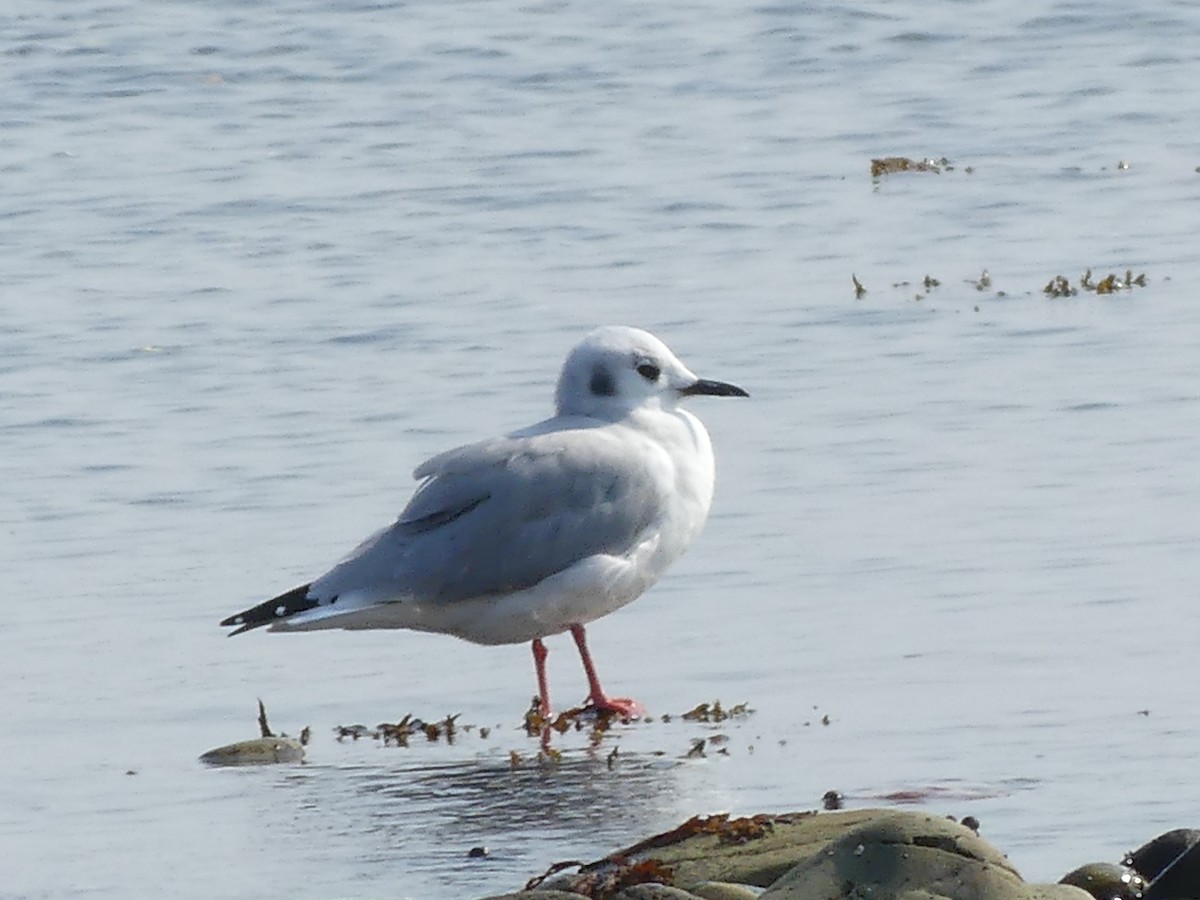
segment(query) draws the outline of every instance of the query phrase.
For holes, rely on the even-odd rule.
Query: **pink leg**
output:
[[[545,668],[545,662],[549,652],[540,638],[535,638],[532,643],[532,648],[539,691],[540,705],[540,713],[544,719],[550,719],[551,709],[547,678]]]
[[[583,625],[572,625],[570,630],[578,648],[589,685],[589,693],[586,703],[598,711],[612,713],[622,716],[644,715],[645,710],[637,701],[627,698],[613,698],[606,695],[600,684],[587,646],[585,633]]]

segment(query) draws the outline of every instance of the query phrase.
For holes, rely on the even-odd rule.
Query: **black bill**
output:
[[[693,384],[680,390],[680,394],[686,396],[702,395],[721,396],[750,397],[744,389],[731,384],[713,380],[701,379]]]

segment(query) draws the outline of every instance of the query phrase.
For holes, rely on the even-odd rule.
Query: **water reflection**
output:
[[[519,887],[528,876],[563,858],[590,859],[674,823],[682,761],[654,755],[622,754],[610,768],[605,752],[571,751],[555,764],[540,764],[531,756],[515,767],[506,755],[430,764],[417,761],[377,766],[307,766],[284,775],[278,786],[301,793],[295,820],[297,840],[310,842],[324,832],[326,852],[337,852],[364,872],[385,862],[403,874],[402,882],[421,873],[435,874],[460,889],[482,892]],[[487,847],[486,858],[469,857],[472,847]]]
[[[385,822],[394,802],[402,802],[406,810],[418,808],[458,831],[483,830],[498,834],[530,828],[571,834],[585,828],[612,826],[614,815],[629,821],[642,821],[666,807],[674,785],[675,761],[623,760],[611,769],[602,756],[586,755],[543,766],[529,760],[516,768],[506,761],[457,762],[438,766],[362,773],[355,778],[358,793],[379,803],[378,811]]]

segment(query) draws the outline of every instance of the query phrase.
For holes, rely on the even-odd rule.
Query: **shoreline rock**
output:
[[[926,812],[888,809],[818,812],[798,812],[733,819],[728,816],[694,817],[673,830],[656,835],[591,863],[554,866],[516,892],[491,896],[483,900],[567,900],[581,896],[603,900],[830,900],[857,898],[920,900],[1086,900],[1136,895],[1147,882],[1134,870],[1110,866],[1107,878],[1074,877],[1083,867],[1056,884],[1027,883],[1004,855],[970,828],[945,817]],[[1178,886],[1179,870],[1172,877],[1173,897],[1198,897],[1200,892]],[[1150,881],[1145,897],[1161,896]],[[576,873],[559,871],[578,866]]]

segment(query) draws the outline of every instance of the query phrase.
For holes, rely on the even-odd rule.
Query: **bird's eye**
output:
[[[636,367],[636,371],[643,377],[649,381],[653,382],[657,381],[661,373],[660,369],[656,366],[650,363],[642,363]]]

